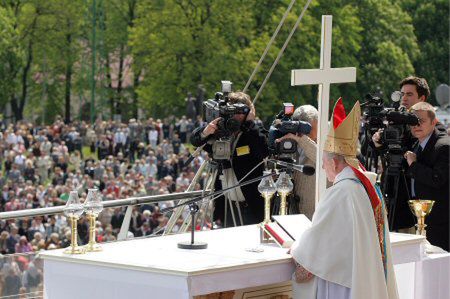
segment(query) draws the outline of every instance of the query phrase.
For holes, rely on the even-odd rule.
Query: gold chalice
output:
[[[428,226],[425,224],[425,217],[429,215],[435,202],[436,201],[430,200],[409,200],[409,206],[413,214],[417,217],[416,232],[417,235],[421,235],[426,237],[426,229],[424,229]]]

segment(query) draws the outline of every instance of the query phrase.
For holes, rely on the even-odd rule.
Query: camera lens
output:
[[[292,141],[288,140],[284,140],[286,141],[284,142],[282,148],[283,146],[283,149],[287,150],[291,150],[293,148],[293,144]]]

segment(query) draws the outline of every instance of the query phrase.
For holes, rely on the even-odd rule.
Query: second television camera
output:
[[[382,99],[378,97],[369,95],[365,96],[368,101],[361,105],[366,107],[364,114],[365,121],[364,128],[369,131],[371,136],[381,128],[383,132],[381,136],[381,143],[387,146],[388,150],[397,152],[403,154],[404,151],[402,142],[407,125],[412,126],[418,125],[418,117],[412,113],[407,112],[405,107],[400,107],[401,91],[396,91],[391,94],[391,99],[393,102],[393,108],[385,108]]]
[[[276,140],[284,136],[289,133],[296,134],[310,134],[312,126],[308,123],[303,121],[296,121],[292,120],[292,116],[294,112],[294,105],[290,103],[283,103],[284,108],[277,116],[269,130],[268,140],[269,146],[269,150],[271,154],[279,159],[292,160],[294,156],[297,151],[297,144],[295,140],[289,138],[277,143]]]

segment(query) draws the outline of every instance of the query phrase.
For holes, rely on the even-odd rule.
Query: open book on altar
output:
[[[268,234],[274,239],[276,243],[285,248],[289,248],[293,243],[296,240],[301,236],[303,232],[311,226],[311,222],[305,215],[301,214],[294,215],[276,215],[272,216],[274,222],[268,223],[264,225],[264,231]]]

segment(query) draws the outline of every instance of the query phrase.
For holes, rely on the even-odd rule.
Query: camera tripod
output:
[[[401,181],[403,182],[406,189],[406,193],[409,200],[410,198],[405,175],[405,171],[401,165],[403,157],[401,154],[396,153],[388,154],[388,158],[385,176],[383,179],[383,192],[387,203],[388,211],[388,217],[389,227],[392,228],[394,223],[398,202],[399,186]]]
[[[228,181],[222,171],[223,166],[221,161],[209,160],[203,162],[186,191],[193,191],[200,182],[203,177],[203,172],[205,172],[203,191],[205,199],[200,203],[199,215],[201,223],[200,227],[202,227],[207,219],[212,219],[214,210],[214,202],[207,195],[215,191],[215,183],[218,176],[222,184],[222,189],[226,189],[234,184]],[[192,217],[190,217],[189,209],[185,206],[181,206],[174,210],[167,224],[164,234],[170,234],[175,232],[173,230],[177,221],[181,217],[184,219],[183,223],[177,232],[186,232],[192,223]],[[234,227],[238,225],[236,220],[235,209],[239,217],[240,225],[243,225],[243,220],[241,211],[239,201],[233,199],[232,191],[228,191],[223,194],[225,197],[225,205],[224,226],[227,227],[228,211],[229,208]],[[178,202],[181,204],[188,201],[190,199],[185,199]],[[233,202],[235,203],[235,207],[233,207]]]

